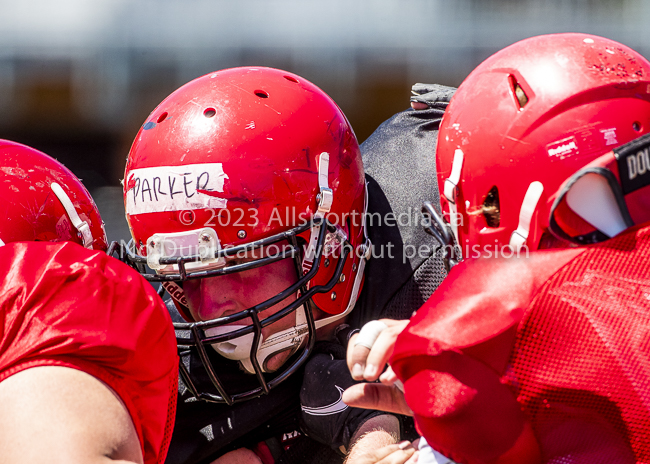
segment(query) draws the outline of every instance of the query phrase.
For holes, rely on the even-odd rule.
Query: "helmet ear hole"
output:
[[[500,208],[498,187],[495,184],[489,191],[486,196],[482,205],[482,212],[485,218],[488,227],[494,228],[498,228],[500,225]]]

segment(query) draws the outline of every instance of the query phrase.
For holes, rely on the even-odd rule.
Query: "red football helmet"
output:
[[[126,214],[133,238],[128,258],[140,266],[146,264],[156,272],[144,276],[150,280],[162,282],[188,324],[176,324],[176,328],[188,331],[188,337],[177,340],[182,353],[196,348],[217,393],[199,393],[182,365],[185,382],[195,395],[206,400],[231,402],[258,396],[283,380],[305,360],[314,341],[314,329],[346,315],[354,307],[361,285],[364,265],[369,246],[364,231],[365,181],[358,143],[345,115],[323,91],[299,76],[276,69],[251,67],[222,70],[200,77],[176,90],[152,112],[133,142],[125,170],[124,195]],[[182,288],[183,281],[233,273],[256,268],[286,258],[293,258],[299,280],[278,295],[236,314],[206,321],[193,321]],[[222,356],[239,362],[246,371],[256,374],[261,385],[247,392],[230,394],[218,377],[220,367],[212,367],[204,345],[211,345]],[[266,378],[265,359],[281,350],[295,350],[307,346],[282,373]],[[263,341],[260,329],[295,311],[296,325]],[[295,295],[299,296],[272,318],[258,319],[259,312]],[[311,304],[331,316],[314,323]],[[248,262],[233,264],[228,259],[246,253]],[[252,317],[253,326],[232,325],[246,317]],[[249,258],[259,250],[258,260]]]
[[[25,145],[0,139],[0,196],[2,200],[0,207],[3,219],[0,223],[0,245],[11,242],[22,241],[73,241],[87,248],[106,251],[107,241],[103,223],[96,206],[89,193],[76,176],[56,160],[41,152]]]
[[[443,215],[448,218],[449,226],[438,223],[438,235],[449,239],[445,245],[456,243],[455,258],[478,256],[487,250],[509,245],[514,252],[526,247],[531,250],[559,243],[568,247],[567,241],[579,244],[594,243],[615,235],[631,225],[650,219],[650,201],[647,195],[632,191],[618,169],[626,169],[625,176],[641,180],[649,167],[647,154],[630,164],[611,150],[650,131],[650,63],[642,56],[620,43],[592,35],[568,33],[534,37],[516,43],[494,54],[475,69],[459,87],[443,117],[437,149],[437,169]],[[634,172],[627,173],[627,163]]]

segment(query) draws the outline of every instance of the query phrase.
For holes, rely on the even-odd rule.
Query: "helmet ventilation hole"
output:
[[[205,117],[210,118],[216,115],[216,110],[213,108],[206,108],[203,113]]]
[[[257,96],[261,98],[268,98],[269,96],[269,95],[266,91],[260,90],[255,90],[254,93]]]
[[[289,81],[295,83],[299,83],[299,81],[295,78],[294,77],[285,75],[284,78]]]
[[[515,77],[511,75],[510,78],[511,85],[520,109],[522,109],[528,104],[529,99],[522,87],[518,83]]]
[[[161,114],[157,120],[157,123],[161,123],[162,122],[167,118],[168,114],[169,113],[165,112]]]
[[[528,98],[527,96],[521,87],[517,84],[515,87],[515,94],[517,98],[520,108],[524,108],[528,102]]]
[[[634,131],[639,132],[641,131],[641,125],[638,121],[634,121],[632,125]]]

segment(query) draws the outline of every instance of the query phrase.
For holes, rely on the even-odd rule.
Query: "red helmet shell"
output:
[[[0,140],[0,199],[0,214],[3,219],[0,223],[0,239],[5,243],[20,241],[72,241],[82,245],[84,241],[79,231],[74,226],[65,208],[52,189],[52,183],[58,184],[70,200],[80,220],[87,222],[92,238],[92,249],[106,251],[107,241],[103,223],[96,205],[87,190],[75,175],[60,163],[42,152],[21,144],[5,140]]]
[[[144,256],[148,239],[157,233],[174,233],[209,227],[216,231],[221,247],[235,246],[275,235],[311,220],[318,207],[319,181],[319,155],[329,153],[328,183],[333,192],[333,201],[327,220],[342,227],[354,247],[364,242],[362,222],[365,195],[364,174],[357,140],[345,116],[335,103],[319,88],[297,75],[276,69],[256,67],[221,70],[198,78],[177,89],[153,111],[137,135],[129,154],[125,171],[124,190],[127,219],[138,250]],[[345,264],[344,272],[348,277],[335,287],[338,299],[324,293],[314,297],[316,304],[327,313],[338,314],[346,309],[360,258],[356,255]],[[315,284],[327,282],[336,266],[321,264],[319,272],[313,280]]]
[[[544,187],[532,217],[527,245],[531,249],[536,249],[548,224],[550,209],[562,183],[578,170],[600,156],[650,130],[650,63],[635,51],[617,42],[592,35],[569,33],[534,37],[516,43],[494,54],[475,69],[458,88],[442,120],[437,151],[438,182],[443,210],[447,214],[451,211],[444,191],[446,179],[450,177],[455,154],[461,149],[464,159],[456,193],[458,237],[464,255],[470,246],[508,245],[512,233],[518,228],[522,203],[531,183],[538,180]],[[482,206],[494,186],[498,189],[499,224],[490,224],[482,213]]]

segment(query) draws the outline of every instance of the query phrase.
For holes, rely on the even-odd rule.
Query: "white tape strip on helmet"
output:
[[[81,234],[83,241],[83,246],[89,249],[92,249],[93,239],[88,223],[86,221],[82,221],[77,213],[71,200],[61,186],[57,183],[53,182],[50,187],[61,203],[65,210],[73,225]]]
[[[543,192],[544,188],[542,183],[538,181],[534,181],[529,185],[520,209],[519,222],[517,229],[512,233],[509,244],[511,248],[514,252],[518,252],[525,244],[528,238],[531,220],[539,200]]]

